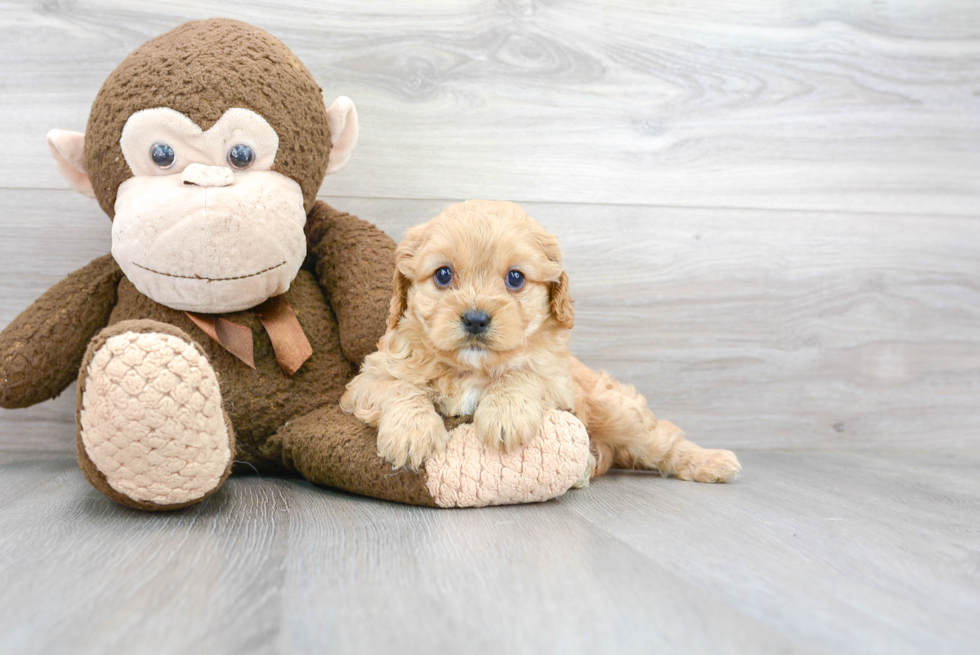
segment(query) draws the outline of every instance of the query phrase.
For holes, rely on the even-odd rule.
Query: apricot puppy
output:
[[[593,477],[613,467],[649,468],[684,479],[706,482],[726,482],[736,478],[741,466],[731,450],[706,450],[686,440],[674,424],[658,420],[634,388],[588,368],[569,354],[568,343],[573,321],[573,307],[556,237],[546,232],[515,203],[472,200],[449,207],[432,220],[410,229],[397,251],[394,284],[387,331],[379,343],[379,350],[366,358],[359,374],[349,383],[340,403],[343,410],[378,429],[378,452],[396,467],[418,468],[428,456],[444,447],[448,438],[442,416],[472,416],[477,432],[488,443],[508,450],[525,444],[538,433],[545,409],[572,410],[588,429],[595,461]]]

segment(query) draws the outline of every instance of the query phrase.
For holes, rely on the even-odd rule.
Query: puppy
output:
[[[703,482],[729,482],[737,476],[741,466],[731,450],[706,450],[686,440],[676,425],[658,420],[634,388],[586,367],[569,353],[568,344],[573,321],[573,307],[556,237],[546,232],[515,203],[471,200],[448,208],[435,218],[408,231],[396,254],[396,270],[387,331],[341,398],[341,408],[378,429],[378,453],[397,467],[418,468],[427,457],[445,446],[448,439],[443,417],[472,416],[477,432],[487,444],[510,450],[526,443],[537,435],[545,409],[572,410],[589,432],[594,462],[593,477],[615,467],[658,469],[661,473]]]

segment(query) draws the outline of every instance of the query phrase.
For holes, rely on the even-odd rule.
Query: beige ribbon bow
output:
[[[270,338],[277,361],[287,376],[292,376],[312,354],[313,350],[290,304],[284,294],[269,299],[253,309]],[[219,315],[184,312],[205,333],[229,352],[251,368],[255,369],[252,333],[250,328],[233,322]]]

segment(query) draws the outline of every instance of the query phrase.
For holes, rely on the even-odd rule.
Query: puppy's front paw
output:
[[[489,394],[480,402],[474,413],[474,423],[478,435],[486,444],[509,451],[528,443],[537,435],[541,427],[543,412],[541,405],[526,397],[515,395]]]
[[[407,467],[416,471],[430,455],[443,450],[448,442],[449,437],[442,418],[434,411],[400,414],[386,414],[381,417],[378,428],[378,451],[380,456],[391,463],[395,468]]]
[[[730,482],[736,478],[741,470],[741,466],[735,454],[731,450],[715,449],[701,449],[691,457],[685,466],[677,471],[676,476],[681,479],[707,483]]]

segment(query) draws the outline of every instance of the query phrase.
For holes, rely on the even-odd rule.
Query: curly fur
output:
[[[452,206],[433,219],[408,231],[396,254],[396,270],[387,331],[341,399],[341,408],[378,429],[379,452],[396,466],[418,468],[427,457],[445,448],[447,436],[442,417],[472,415],[478,435],[487,443],[510,450],[525,444],[538,433],[544,412],[555,409],[574,411],[589,431],[597,476],[614,466],[654,468],[664,473],[704,482],[732,481],[741,467],[731,451],[703,449],[686,440],[676,425],[658,420],[635,389],[589,368],[570,355],[568,344],[574,316],[568,277],[563,268],[557,238],[544,230],[515,203],[471,201]],[[476,309],[491,316],[486,332],[474,336],[465,329],[461,316]],[[513,291],[504,284],[507,273],[519,269],[526,279],[522,288]],[[445,288],[436,284],[432,275],[443,266],[452,269],[453,281]]]

